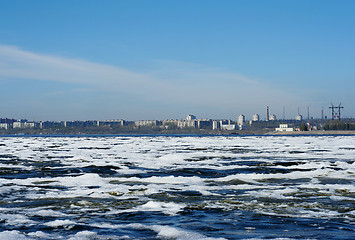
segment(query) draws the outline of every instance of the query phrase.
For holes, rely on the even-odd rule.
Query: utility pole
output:
[[[341,109],[345,107],[341,106],[341,102],[338,107],[334,106],[331,102],[331,107],[329,107],[332,111],[332,120],[338,119],[339,121],[340,119],[341,113]]]

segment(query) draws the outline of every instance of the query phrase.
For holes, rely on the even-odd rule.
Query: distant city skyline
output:
[[[191,114],[187,114],[187,117],[182,116],[177,118],[171,118],[161,119],[157,118],[145,119],[130,119],[118,118],[112,119],[106,118],[108,119],[99,118],[95,119],[89,118],[91,119],[63,120],[54,120],[46,119],[38,120],[26,118],[15,118],[8,116],[1,116],[0,119],[4,120],[5,119],[18,121],[41,122],[47,121],[54,122],[58,122],[93,121],[110,121],[133,121],[154,121],[187,120],[193,119],[204,120],[210,120],[215,121],[224,120],[230,120],[238,122],[243,116],[243,122],[250,121],[277,121],[288,120],[305,121],[315,119],[331,120],[348,119],[354,119],[354,117],[344,116],[340,110],[330,110],[329,115],[325,114],[323,108],[320,116],[316,116],[311,114],[307,106],[307,115],[302,114],[299,107],[298,110],[297,115],[289,117],[287,117],[284,111],[282,116],[278,116],[271,112],[269,107],[267,105],[265,117],[259,117],[264,115],[262,114],[256,113],[249,116],[241,113],[237,116],[230,118],[213,118],[202,116],[196,116]],[[335,106],[336,109],[339,108],[343,109],[344,107],[340,104]],[[334,105],[331,106],[334,107]]]
[[[261,120],[266,119],[266,106],[270,106],[270,114],[275,114],[279,118],[294,119],[298,112],[307,118],[309,108],[310,117],[321,118],[322,108],[325,116],[331,117],[329,106],[343,104],[342,117],[355,117],[355,67],[355,30],[354,1],[278,1],[231,1],[117,1],[36,1],[14,0],[2,2],[0,10],[0,117],[23,118],[34,121],[53,121],[123,119],[131,120],[152,119],[180,119],[191,113],[201,118],[222,119],[236,119],[242,113],[248,120],[255,114],[259,114]]]

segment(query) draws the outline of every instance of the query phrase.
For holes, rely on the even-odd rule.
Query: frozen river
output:
[[[185,137],[167,136],[127,137],[118,136],[114,137],[0,137],[0,239],[232,239],[355,239],[355,136],[283,137]]]

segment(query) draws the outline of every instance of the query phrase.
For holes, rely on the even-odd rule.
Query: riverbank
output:
[[[91,131],[76,131],[75,129],[71,129],[71,131],[61,131],[62,129],[53,130],[33,129],[22,129],[25,131],[1,131],[0,136],[44,136],[42,137],[51,136],[148,136],[146,135],[153,136],[351,136],[355,135],[355,130],[349,131],[326,131],[322,130],[316,131],[302,131],[280,132],[264,130],[258,130],[254,131],[250,130],[222,131],[202,129],[178,130],[167,130],[155,131],[144,129],[136,129],[129,131],[93,131],[91,128]]]
[[[327,136],[338,135],[355,135],[355,131],[354,130],[346,131],[338,131],[340,130],[334,131],[328,131],[321,130],[317,131],[301,131],[283,132],[275,132],[277,131],[265,133],[264,135],[273,135],[271,136],[280,135],[287,135],[285,136],[292,135],[300,135],[304,136],[311,135],[323,135]]]

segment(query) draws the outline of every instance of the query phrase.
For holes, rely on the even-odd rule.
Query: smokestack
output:
[[[267,106],[267,116],[266,120],[269,121],[269,106]]]

